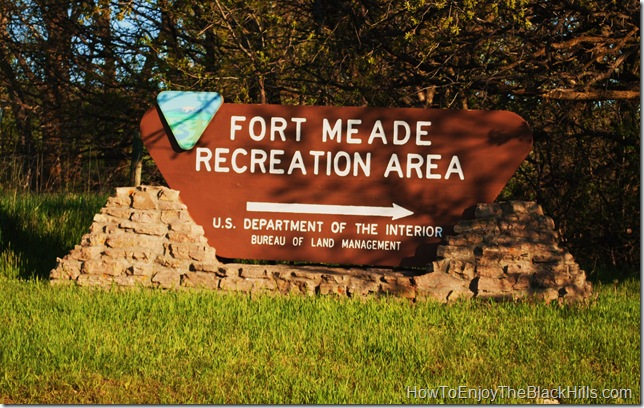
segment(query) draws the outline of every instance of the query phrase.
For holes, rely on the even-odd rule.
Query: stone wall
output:
[[[208,245],[203,228],[192,221],[184,204],[180,201],[179,192],[161,187],[141,187],[137,188],[117,188],[115,196],[109,198],[105,207],[95,216],[89,232],[82,237],[81,242],[64,259],[59,259],[57,268],[52,271],[50,277],[53,283],[63,283],[71,281],[81,286],[95,285],[104,286],[134,286],[172,288],[181,285],[181,270],[196,276],[204,274],[213,277],[222,273],[213,248]]]
[[[444,258],[433,263],[429,271],[402,271],[374,268],[331,268],[322,266],[260,265],[222,263],[217,259],[214,248],[209,246],[202,227],[194,223],[176,191],[161,187],[142,186],[134,188],[119,188],[95,217],[89,231],[72,251],[61,260],[50,275],[52,284],[75,284],[80,286],[119,287],[142,287],[168,289],[196,288],[251,293],[333,294],[343,296],[393,295],[413,299],[431,298],[445,302],[461,297],[511,298],[536,295],[547,300],[586,297],[590,292],[585,276],[568,253],[558,248],[550,219],[542,214],[540,207],[530,203],[508,203],[477,206],[474,220],[463,221],[454,228],[460,234],[448,238],[447,245],[439,247],[438,255]]]
[[[329,268],[317,266],[260,265],[221,263],[215,255],[215,249],[209,246],[202,227],[193,222],[177,191],[162,187],[141,186],[136,188],[117,188],[115,196],[109,198],[105,207],[95,216],[89,232],[82,237],[81,243],[62,259],[58,259],[58,266],[49,274],[52,284],[76,284],[80,286],[121,287],[144,287],[168,289],[197,288],[228,291],[314,294],[336,294],[344,296],[362,296],[370,294],[392,294],[412,298],[416,296],[408,273],[381,269],[363,269]]]
[[[437,254],[441,259],[432,263],[430,273],[414,278],[419,290],[430,293],[435,298],[446,301],[458,297],[477,297],[499,299],[510,299],[524,297],[535,297],[548,301],[576,301],[588,298],[592,290],[585,274],[568,251],[558,245],[559,239],[552,219],[544,214],[542,208],[534,202],[513,202],[478,204],[472,210],[474,216],[459,222],[454,228],[455,235],[447,237],[446,245],[439,246]]]

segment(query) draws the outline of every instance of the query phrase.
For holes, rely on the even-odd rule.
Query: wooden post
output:
[[[141,185],[142,158],[143,150],[143,144],[140,133],[138,131],[133,134],[132,143],[132,154],[131,158],[130,179],[130,184],[135,187]]]

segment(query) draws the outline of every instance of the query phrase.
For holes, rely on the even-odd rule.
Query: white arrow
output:
[[[391,207],[357,206],[334,205],[314,204],[284,203],[258,202],[247,202],[246,211],[259,212],[289,213],[312,214],[342,215],[375,216],[390,217],[394,220],[406,217],[414,213],[394,203]]]

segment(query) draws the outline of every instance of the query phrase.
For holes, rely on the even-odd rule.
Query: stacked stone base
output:
[[[193,274],[206,274],[215,276],[222,273],[222,266],[216,258],[214,249],[209,246],[202,227],[195,224],[190,217],[184,204],[180,201],[178,192],[163,187],[141,187],[137,188],[118,188],[115,196],[109,198],[105,207],[95,216],[89,232],[82,237],[81,243],[62,259],[58,259],[58,266],[51,271],[50,278],[53,284],[73,282],[81,286],[133,286],[171,288],[179,285],[182,279],[178,271],[184,271]]]
[[[485,297],[501,299],[536,295],[546,300],[557,298],[581,299],[590,295],[590,287],[585,281],[585,276],[568,253],[558,248],[551,220],[543,215],[539,207],[530,203],[477,205],[474,220],[460,222],[454,229],[460,234],[448,239],[447,245],[439,247],[439,254],[443,259],[433,263],[431,272],[367,268],[330,268],[321,266],[263,265],[222,263],[216,258],[215,249],[209,246],[202,227],[194,223],[176,191],[161,187],[142,186],[135,188],[119,188],[95,217],[89,232],[73,250],[61,260],[50,275],[52,284],[75,284],[80,286],[161,288],[166,289],[197,289],[259,293],[322,295],[332,294],[346,297],[383,296],[392,295],[414,300],[430,298],[445,302],[460,298]]]
[[[419,290],[430,293],[432,297],[442,301],[447,301],[461,297],[468,298],[477,297],[501,300],[531,297],[546,301],[573,302],[589,298],[592,291],[590,283],[586,281],[586,276],[569,252],[558,245],[559,238],[554,229],[554,221],[543,213],[542,207],[533,202],[514,202],[479,204],[473,209],[473,219],[461,220],[454,228],[456,235],[448,237],[446,245],[439,246],[437,254],[441,259],[432,263],[430,273],[414,278]]]
[[[193,288],[251,293],[335,294],[342,296],[393,295],[415,298],[416,294],[408,273],[382,269],[351,269],[308,266],[233,264],[224,264],[217,259],[215,249],[209,246],[202,227],[194,223],[185,205],[181,202],[177,191],[162,187],[141,186],[136,188],[117,188],[115,196],[109,198],[105,207],[95,216],[89,232],[82,237],[81,243],[62,259],[58,259],[58,265],[50,274],[51,284],[71,284],[109,288],[118,287],[136,287],[170,289]]]

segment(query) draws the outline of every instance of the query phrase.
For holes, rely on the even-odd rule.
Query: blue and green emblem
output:
[[[177,144],[182,150],[190,150],[195,146],[206,128],[219,109],[223,102],[223,98],[219,93],[213,92],[195,92],[173,91],[163,91],[157,97],[157,103],[165,120],[168,125]]]

